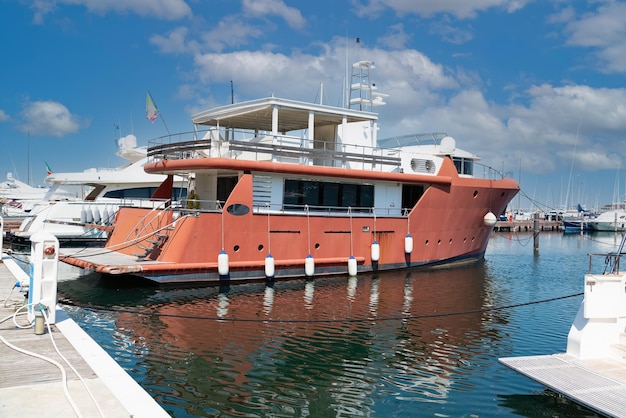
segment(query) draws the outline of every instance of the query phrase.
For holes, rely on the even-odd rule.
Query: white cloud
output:
[[[439,21],[433,22],[429,25],[429,32],[439,35],[444,40],[453,44],[460,45],[468,42],[474,38],[472,29],[463,29],[459,23],[453,24],[448,16],[443,16]]]
[[[10,117],[4,110],[0,109],[0,122],[5,122],[9,120],[10,118]]]
[[[161,52],[169,54],[200,53],[204,51],[211,51],[220,52],[227,48],[234,48],[248,44],[251,38],[256,38],[261,36],[265,33],[257,26],[248,25],[238,16],[229,16],[224,18],[212,29],[201,34],[199,39],[194,39],[190,34],[190,30],[186,27],[179,27],[172,30],[165,35],[154,35],[150,37],[150,42],[158,47]]]
[[[184,0],[35,0],[30,7],[34,12],[34,19],[35,23],[41,23],[46,15],[54,12],[59,5],[82,6],[86,7],[89,12],[99,14],[105,14],[110,12],[121,13],[132,13],[141,16],[148,16],[166,20],[176,20],[191,16],[191,9]]]
[[[570,21],[566,27],[565,32],[568,36],[567,45],[593,48],[600,59],[598,63],[594,60],[588,61],[596,64],[602,72],[626,72],[626,55],[624,51],[626,47],[626,3],[616,2],[607,2],[600,5],[595,12],[582,15],[579,19]]]
[[[410,38],[404,31],[403,25],[400,23],[389,27],[388,33],[378,39],[378,43],[382,46],[385,46],[390,48],[397,49],[404,48],[406,44]]]
[[[80,127],[79,118],[71,113],[63,104],[52,101],[37,101],[35,102],[29,102],[21,112],[22,121],[19,127],[21,131],[36,136],[53,136],[60,137],[77,132]]]
[[[172,30],[165,36],[159,35],[154,35],[150,37],[150,42],[158,47],[161,52],[169,54],[177,54],[188,53],[197,50],[197,42],[187,40],[188,28],[184,27],[179,27]]]
[[[195,61],[197,78],[204,84],[224,83],[234,80],[240,91],[245,92],[249,99],[274,93],[278,96],[311,101],[319,93],[320,83],[324,83],[326,102],[335,105],[340,104],[346,72],[346,58],[345,40],[337,38],[324,48],[319,55],[296,53],[288,55],[266,51],[241,51],[224,54],[209,53],[196,55]],[[381,92],[391,94],[393,103],[401,107],[419,98],[419,107],[429,104],[434,99],[431,90],[454,88],[458,87],[456,80],[448,75],[444,67],[429,60],[426,56],[415,50],[402,50],[375,49],[351,51],[348,52],[350,62],[363,59],[373,60],[376,66],[372,81],[378,85]],[[304,79],[301,74],[307,75]]]
[[[459,19],[468,19],[475,18],[478,12],[482,11],[495,7],[501,8],[509,12],[514,12],[528,4],[531,0],[425,0],[416,1],[412,0],[354,0],[353,3],[357,14],[361,16],[376,16],[387,8],[393,9],[398,15],[403,15],[412,13],[425,17],[431,17],[434,15],[444,13],[453,15]]]
[[[202,35],[202,45],[212,51],[221,51],[226,48],[230,48],[237,47],[248,44],[250,38],[256,38],[261,37],[264,33],[258,26],[254,26],[246,23],[238,16],[228,16],[220,21],[216,27]]]
[[[274,15],[283,18],[287,25],[293,29],[301,29],[306,25],[306,21],[298,9],[288,6],[281,0],[243,0],[243,12],[245,16],[258,18],[270,15]]]

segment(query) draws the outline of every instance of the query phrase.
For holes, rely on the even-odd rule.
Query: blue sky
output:
[[[236,101],[274,96],[316,102],[322,82],[326,104],[340,105],[346,62],[366,59],[376,62],[373,77],[380,91],[390,95],[380,109],[380,137],[425,132],[446,132],[457,139],[457,146],[480,155],[483,163],[507,172],[520,181],[523,193],[513,206],[530,207],[525,195],[548,207],[581,202],[589,207],[624,199],[626,188],[626,2],[613,1],[511,0],[337,0],[333,1],[237,0],[0,0],[0,145],[0,176],[9,172],[34,185],[44,184],[46,161],[53,171],[79,171],[92,167],[116,167],[124,161],[115,155],[115,138],[134,133],[140,146],[166,133],[163,120],[171,132],[191,131],[191,114],[206,108],[231,103],[231,80]],[[150,91],[163,117],[154,124],[145,119],[145,92]]]

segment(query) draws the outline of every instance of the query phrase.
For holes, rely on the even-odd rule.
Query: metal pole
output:
[[[534,247],[534,251],[538,253],[539,247],[539,213],[535,213],[534,216],[533,227]]]

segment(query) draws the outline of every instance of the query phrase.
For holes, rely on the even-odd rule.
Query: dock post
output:
[[[28,318],[31,322],[35,320],[35,316],[36,310],[35,305],[40,304],[47,308],[48,324],[56,324],[57,292],[58,268],[58,257],[59,241],[55,236],[49,233],[39,232],[31,236],[31,256],[30,273]]]
[[[538,253],[539,247],[539,213],[534,213],[533,229],[534,247],[534,251]]]

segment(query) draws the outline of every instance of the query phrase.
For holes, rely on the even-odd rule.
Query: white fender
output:
[[[380,255],[380,247],[377,241],[375,241],[372,243],[371,250],[371,259],[374,263],[375,262],[379,261]]]
[[[305,259],[305,275],[311,278],[314,274],[315,268],[314,258],[309,253]]]
[[[492,227],[496,225],[497,221],[497,219],[495,215],[490,211],[484,217],[484,224],[489,227]]]
[[[406,255],[407,254],[411,254],[413,250],[413,239],[411,235],[409,234],[408,233],[405,237],[405,241],[404,246]]]
[[[349,276],[353,277],[357,275],[357,261],[355,257],[354,256],[350,256],[348,260],[348,272]]]
[[[220,276],[224,276],[228,275],[229,271],[229,259],[228,255],[225,251],[221,251],[218,256],[218,272]]]
[[[270,254],[268,254],[265,259],[265,274],[266,278],[273,278],[275,273],[275,264],[273,256]]]

